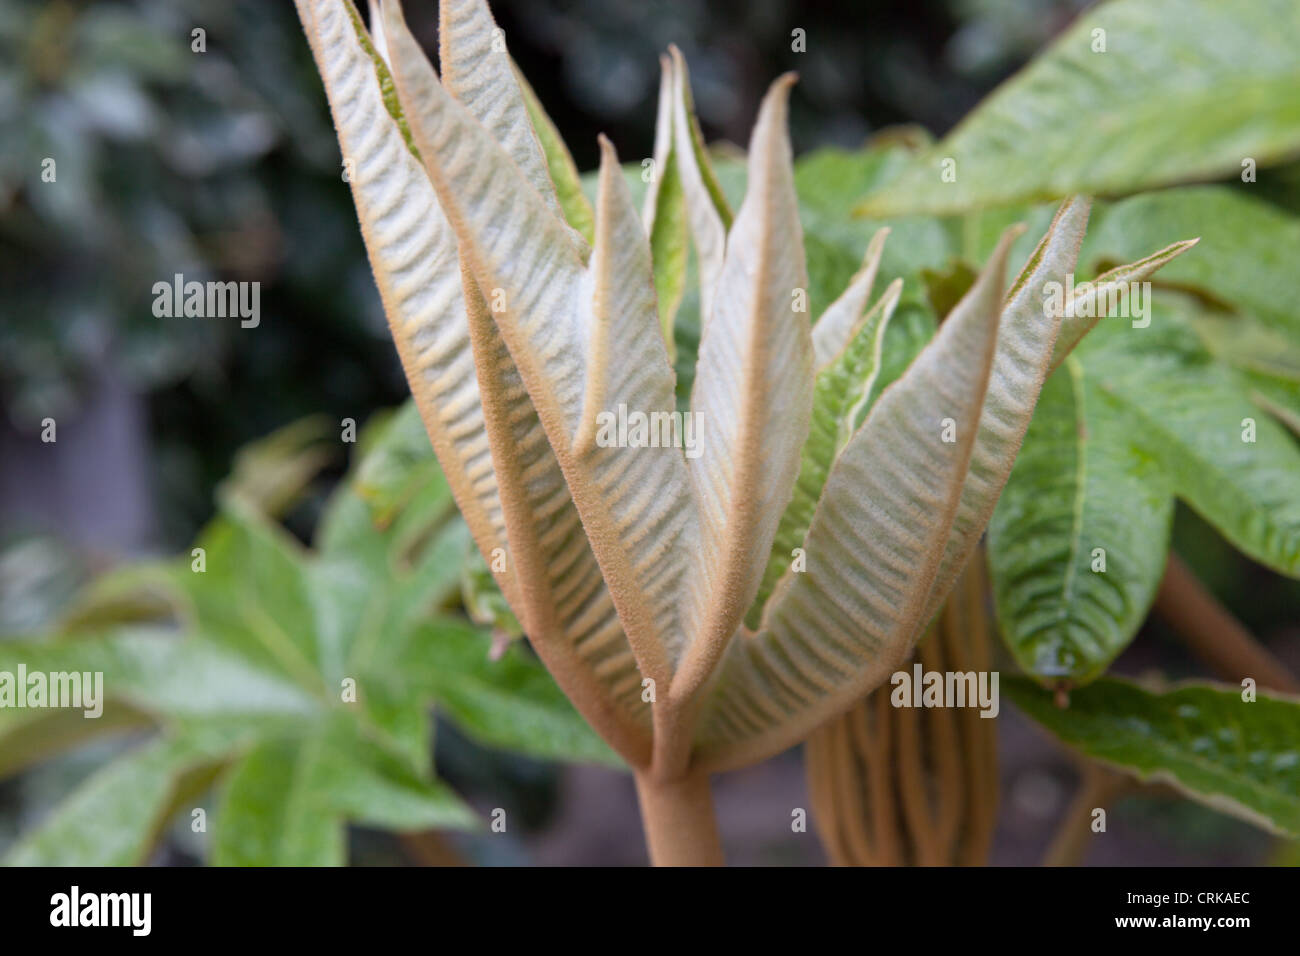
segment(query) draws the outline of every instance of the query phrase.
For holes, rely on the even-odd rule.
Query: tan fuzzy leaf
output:
[[[806,539],[807,571],[786,575],[772,596],[762,632],[734,640],[711,692],[697,732],[696,760],[701,768],[720,770],[751,763],[788,747],[885,680],[904,659],[924,628],[926,601],[942,557],[950,523],[959,503],[995,351],[1007,253],[1017,231],[1008,230],[984,271],[905,374],[880,396],[862,427],[835,461]],[[955,431],[952,443],[942,439],[949,419]]]
[[[1044,308],[1044,287],[1051,282],[1064,283],[1067,275],[1073,273],[1092,204],[1087,198],[1073,197],[1063,202],[1043,239],[1038,244],[1009,292],[999,324],[997,346],[968,476],[940,569],[927,604],[926,621],[936,615],[987,526],[1025,436],[1041,390],[1061,324],[1061,317],[1049,315]]]
[[[1050,369],[1056,369],[1084,337],[1106,313],[1106,303],[1114,295],[1131,283],[1144,281],[1165,265],[1199,243],[1199,238],[1178,241],[1136,262],[1117,267],[1099,276],[1086,286],[1076,289],[1070,308],[1070,315],[1061,320],[1061,330],[1056,343]],[[1077,317],[1080,311],[1085,311],[1084,300],[1088,300],[1085,317]]]
[[[388,36],[395,78],[414,138],[469,263],[551,443],[643,674],[666,680],[680,632],[676,596],[682,567],[675,542],[691,516],[684,459],[678,449],[594,446],[579,453],[573,442],[583,424],[589,389],[596,389],[606,412],[672,413],[673,377],[658,326],[646,238],[619,172],[603,168],[594,247],[588,269],[565,236],[568,230],[489,133],[445,91],[407,30],[390,16]],[[619,350],[600,352],[593,341],[593,332],[607,322]]]
[[[885,242],[890,231],[887,226],[878,230],[869,242],[862,265],[842,294],[828,306],[813,327],[812,338],[816,371],[820,371],[834,361],[851,339],[866,309],[878,271]]]
[[[534,188],[557,218],[565,220],[551,179],[545,155],[534,133],[527,106],[506,48],[504,32],[497,25],[485,0],[442,0],[439,4],[439,58],[443,85],[503,148],[523,176]],[[393,13],[400,17],[400,0],[384,0]]]
[[[747,195],[732,229],[718,286],[714,317],[703,332],[691,407],[701,438],[701,455],[690,460],[690,475],[697,505],[699,542],[690,576],[690,648],[672,688],[673,698],[685,698],[704,682],[755,596],[778,523],[790,499],[810,421],[813,389],[812,342],[806,307],[807,278],[786,122],[788,95],[794,76],[779,78],[764,99],[750,145]]]
[[[558,464],[518,372],[474,279],[467,272],[464,277],[470,327],[486,420],[520,595],[524,628],[553,677],[592,726],[602,730],[611,746],[634,766],[646,764],[650,755],[650,709],[641,699],[641,677]]]
[[[346,3],[339,0],[299,0],[299,11],[324,83],[343,153],[368,255],[402,364],[432,444],[459,507],[485,557],[506,546],[505,527],[487,441],[465,315],[455,237],[438,204],[436,193],[385,105],[371,54],[363,47],[364,28]],[[498,582],[510,601],[518,597],[509,571],[498,575]]]
[[[701,328],[706,329],[712,317],[715,292],[723,266],[730,216],[704,150],[691,103],[689,74],[684,57],[673,45],[670,49],[673,66],[673,151],[686,199],[687,216],[695,246],[700,286],[700,306]]]

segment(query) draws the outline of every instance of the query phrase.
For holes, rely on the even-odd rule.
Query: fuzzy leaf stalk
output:
[[[1042,285],[1072,271],[1088,213],[1087,200],[1068,199],[1008,295],[1004,277],[1015,228],[1007,232],[974,284],[906,373],[865,408],[897,286],[868,309],[882,240],[871,243],[862,272],[815,323],[807,310],[807,277],[786,120],[792,76],[778,78],[764,98],[749,146],[747,193],[734,214],[722,197],[692,111],[686,66],[676,49],[664,58],[656,149],[658,175],[641,213],[634,207],[612,143],[602,138],[596,208],[588,206],[564,143],[509,58],[504,36],[482,0],[445,0],[440,5],[438,71],[427,59],[394,0],[372,5],[369,31],[349,0],[296,0],[332,111],[368,255],[399,354],[434,449],[480,550],[533,648],[579,711],[634,770],[653,862],[683,864],[721,862],[707,776],[773,756],[853,704],[897,668],[940,607],[982,533],[1009,472],[1058,342],[1060,315],[1044,315]],[[689,412],[697,426],[693,449],[673,439],[672,315],[681,296],[684,228],[699,262],[702,336]],[[634,413],[663,427],[669,441],[609,441],[608,416]]]

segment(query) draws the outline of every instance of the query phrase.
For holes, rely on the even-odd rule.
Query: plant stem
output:
[[[1166,570],[1155,601],[1155,610],[1181,637],[1193,653],[1224,679],[1238,681],[1246,677],[1253,677],[1259,687],[1292,694],[1300,693],[1300,684],[1284,665],[1256,640],[1236,618],[1210,593],[1187,565],[1171,550]]]
[[[656,866],[718,866],[723,864],[723,855],[719,839],[709,780],[706,774],[696,772],[668,781],[657,780],[644,771],[636,774],[637,791],[651,863]]]
[[[1081,784],[1043,860],[1043,865],[1056,867],[1081,865],[1090,847],[1091,827],[1094,809],[1107,809],[1131,784],[1125,777],[1099,764],[1090,761],[1085,765]]]

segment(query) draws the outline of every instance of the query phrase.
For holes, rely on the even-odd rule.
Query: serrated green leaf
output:
[[[988,528],[988,560],[1003,638],[1022,668],[1041,681],[1087,682],[1099,675],[1134,636],[1148,610],[1164,570],[1174,499],[1158,463],[1134,443],[1132,424],[1109,396],[1085,377],[1079,359],[1071,358],[1045,385],[1021,451]]]
[[[1300,150],[1300,56],[1300,8],[1290,0],[1264,0],[1244,5],[1208,0],[1114,0],[1086,11],[1043,54],[989,97],[946,138],[922,155],[902,176],[883,185],[859,207],[868,215],[939,214],[1024,201],[1043,201],[1077,193],[1112,196],[1174,182],[1239,173],[1247,156],[1264,165]],[[955,160],[955,180],[941,180],[943,160]]]
[[[1241,689],[1188,685],[1157,694],[1125,681],[1103,679],[1071,693],[1068,709],[1056,708],[1051,694],[1024,678],[1006,677],[1001,684],[1016,705],[1066,743],[1087,755],[1146,780],[1170,784],[1192,799],[1280,834],[1300,837],[1300,703],[1293,699],[1263,696],[1252,702],[1243,701]]]

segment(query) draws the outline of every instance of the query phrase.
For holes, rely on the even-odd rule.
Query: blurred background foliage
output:
[[[232,470],[293,492],[269,512],[297,541],[321,547],[322,528],[362,466],[355,447],[334,440],[349,419],[359,428],[408,395],[368,268],[321,88],[290,0],[0,0],[0,635],[33,635],[52,628],[89,579],[127,558],[185,553],[198,536],[231,519],[217,490]],[[812,310],[817,315],[855,271],[873,223],[848,221],[846,198],[863,195],[938,137],[1077,16],[1084,0],[897,0],[868,4],[791,0],[499,0],[491,5],[514,55],[584,171],[596,164],[596,133],[608,133],[626,162],[651,153],[660,52],[676,42],[690,63],[697,108],[707,141],[744,145],[761,95],[774,75],[798,70],[790,120],[809,251]],[[473,859],[638,862],[641,851],[630,785],[603,768],[569,770],[502,751],[472,713],[444,704],[435,769],[483,813],[505,801],[533,833],[529,846],[467,837],[457,852]],[[889,381],[926,339],[1007,218],[997,215],[894,224],[880,281],[913,269],[891,333]],[[1195,514],[1178,507],[1174,543],[1218,595],[1258,634],[1295,649],[1297,588],[1245,559]],[[1027,862],[1063,800],[1070,765],[1012,716],[1003,740],[1007,797],[1000,862]],[[718,787],[723,826],[746,835],[750,862],[818,860],[815,845],[791,858],[776,825],[747,815],[746,786],[787,807],[802,800],[797,756],[788,756]],[[187,278],[260,281],[262,323],[254,330],[232,321],[154,318],[151,287],[178,273]],[[105,740],[0,784],[0,850],[50,802],[122,750]],[[1197,857],[1250,863],[1270,851],[1258,833],[1193,806],[1182,806]],[[438,603],[471,610],[481,639],[518,632],[472,560]],[[359,862],[446,860],[446,847],[388,837],[366,827],[350,831],[352,858]],[[1147,627],[1160,640],[1133,648],[1127,669],[1191,673],[1194,668],[1158,622]],[[1252,195],[1300,214],[1300,165],[1277,169]],[[1133,860],[1177,859],[1187,829],[1133,843]],[[155,860],[189,863],[202,855],[187,827],[177,826]],[[436,4],[408,3],[411,26],[429,50],[436,46]],[[743,193],[743,166],[720,157],[718,172],[734,205]],[[1167,813],[1147,802],[1130,811],[1136,834]],[[273,433],[294,449],[287,477],[274,443],[238,450]],[[693,285],[689,283],[677,331],[690,350]],[[873,135],[878,148],[866,158],[818,148],[858,148]],[[39,439],[46,418],[57,421],[57,445]],[[45,158],[57,161],[57,182],[41,181]],[[807,54],[791,49],[795,29],[806,30]],[[203,29],[204,53],[192,49],[195,28]],[[471,661],[450,662],[451,673],[471,672]],[[393,425],[376,418],[371,435]]]

